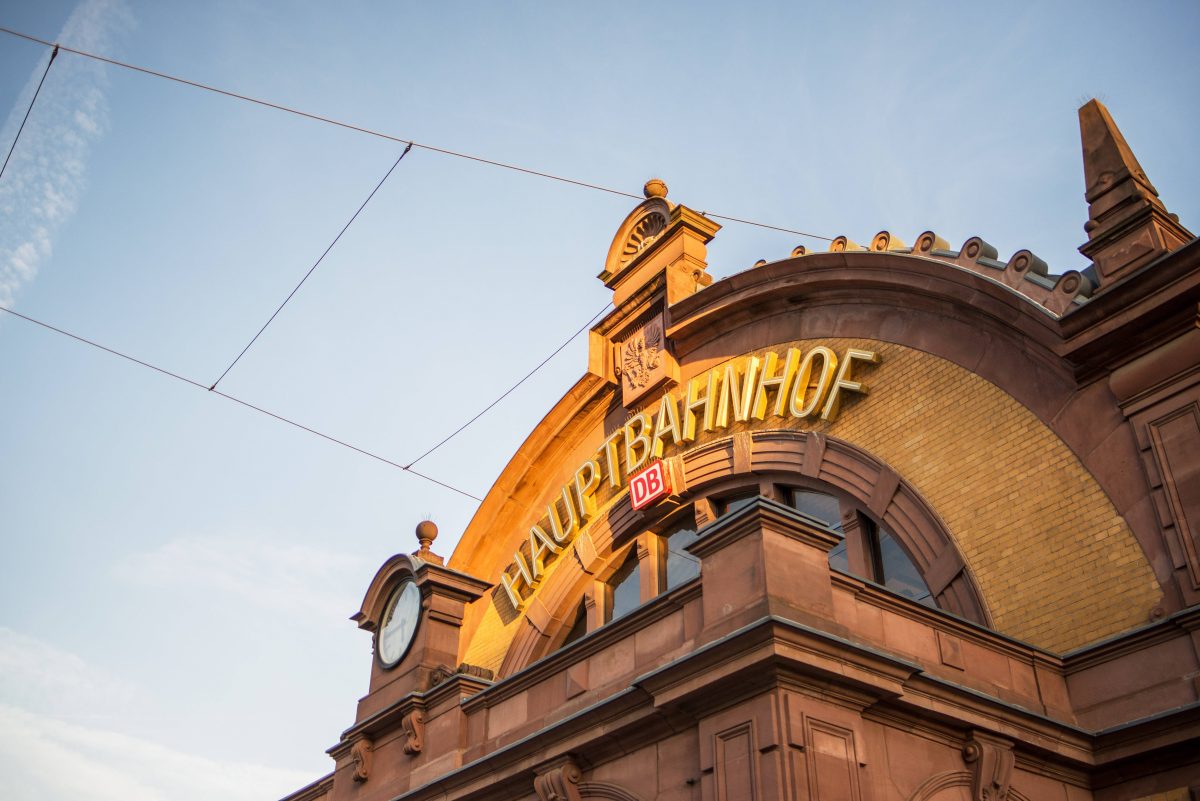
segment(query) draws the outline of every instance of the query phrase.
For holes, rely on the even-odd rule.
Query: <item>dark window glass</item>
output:
[[[830,568],[845,573],[850,573],[849,558],[848,558],[846,541],[844,539],[828,553],[828,560]]]
[[[587,624],[586,607],[582,602],[577,611],[575,620],[562,643],[562,648],[583,637],[587,632]]]
[[[892,534],[859,513],[860,524],[853,527],[850,537],[856,539],[854,544],[865,556],[864,574],[860,577],[881,585],[894,592],[933,608],[938,607],[919,571]],[[822,522],[842,539],[829,553],[829,567],[844,573],[860,575],[851,570],[847,549],[848,539],[843,526],[841,513],[842,509],[838,498],[830,494],[809,489],[792,488],[787,495],[792,508]]]
[[[700,562],[698,558],[684,550],[686,546],[697,540],[698,536],[696,531],[688,526],[674,530],[667,538],[666,583],[667,590],[673,588],[698,576],[700,572]]]
[[[810,490],[796,489],[791,491],[791,504],[796,510],[821,521],[829,528],[842,537],[842,541],[829,552],[829,567],[848,574],[850,569],[839,504],[836,498],[828,494]]]
[[[796,489],[792,491],[791,504],[796,510],[822,521],[839,535],[843,535],[839,502],[833,495],[810,490]]]
[[[928,588],[915,566],[894,538],[884,528],[879,528],[877,532],[882,577],[881,583],[891,590],[928,606],[937,607]]]
[[[718,516],[722,516],[744,507],[756,499],[758,495],[755,494],[738,497],[718,500],[716,504]]]
[[[608,620],[614,620],[631,611],[640,605],[640,568],[634,547],[625,561],[608,582],[611,589],[611,606]]]

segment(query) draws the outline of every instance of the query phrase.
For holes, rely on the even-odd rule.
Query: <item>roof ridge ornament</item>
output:
[[[614,278],[628,269],[657,238],[669,224],[672,205],[666,198],[669,187],[659,178],[650,178],[643,187],[643,193],[646,199],[632,210],[620,226],[609,250],[604,270],[599,277],[607,284]]]
[[[1084,227],[1090,239],[1078,251],[1094,262],[1101,291],[1118,280],[1193,239],[1194,235],[1180,224],[1177,215],[1170,214],[1105,106],[1095,98],[1078,109],[1086,188],[1085,198],[1089,204],[1089,218]]]
[[[660,178],[650,178],[642,188],[646,199],[632,210],[619,227],[607,254],[604,270],[598,276],[614,293],[614,305],[620,306],[645,286],[667,274],[668,280],[672,273],[687,272],[690,280],[685,282],[667,280],[671,287],[669,302],[674,302],[682,294],[690,294],[712,282],[706,271],[706,245],[722,226],[687,207],[667,201],[668,185]],[[684,282],[688,291],[681,294]],[[675,243],[676,247],[666,246],[668,242]]]
[[[670,306],[710,285],[713,279],[707,272],[707,245],[721,228],[720,224],[687,207],[667,200],[668,187],[662,179],[650,178],[642,190],[647,199],[635,207],[619,226],[606,256],[605,268],[598,276],[613,293],[613,310],[590,331],[588,372],[621,386],[622,404],[628,409],[665,384],[679,381],[679,369],[667,331],[670,326]]]
[[[412,556],[424,562],[440,565],[444,565],[444,558],[432,552],[431,547],[438,534],[438,528],[432,520],[422,520],[416,527],[415,532],[420,547],[417,551],[413,552]]]
[[[999,260],[996,248],[978,236],[970,237],[956,252],[945,239],[930,229],[919,234],[911,248],[889,231],[883,230],[874,236],[869,247],[865,247],[842,235],[831,241],[827,252],[838,253],[869,252],[874,255],[887,253],[936,259],[973,272],[1005,285],[1057,316],[1061,316],[1074,306],[1082,303],[1094,293],[1095,283],[1090,277],[1092,269],[1085,273],[1069,270],[1060,275],[1050,274],[1046,262],[1027,249],[1018,250],[1005,262]],[[813,255],[802,245],[792,250],[791,259]]]

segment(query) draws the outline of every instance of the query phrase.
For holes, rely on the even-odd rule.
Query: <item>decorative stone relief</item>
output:
[[[422,710],[414,710],[403,717],[401,724],[406,736],[403,748],[404,753],[413,756],[420,754],[423,748],[424,726],[424,719]]]
[[[364,738],[355,742],[351,748],[350,754],[353,765],[353,779],[357,782],[364,782],[368,780],[373,758],[373,744],[371,740]]]
[[[1007,262],[998,261],[998,249],[978,237],[969,238],[959,251],[954,251],[946,240],[931,231],[922,232],[911,249],[890,232],[882,230],[873,238],[869,247],[865,247],[843,235],[831,240],[828,252],[841,253],[854,251],[889,252],[939,259],[1005,284],[1056,315],[1062,315],[1079,299],[1089,298],[1096,288],[1091,279],[1077,271],[1070,270],[1060,275],[1049,274],[1047,264],[1028,250],[1016,251]],[[793,258],[812,255],[806,248],[798,247],[790,253]]]
[[[667,216],[660,210],[656,208],[649,211],[632,226],[624,242],[618,264],[620,268],[624,268],[640,253],[651,244],[664,229],[667,223]]]
[[[610,284],[646,251],[664,231],[670,222],[671,206],[666,199],[668,189],[665,183],[658,179],[651,179],[644,187],[645,201],[637,206],[626,218],[618,230],[610,247],[601,279]]]
[[[1011,742],[976,732],[964,746],[962,751],[964,761],[972,767],[971,797],[973,801],[1008,801],[1012,773],[1015,761]]]
[[[678,368],[668,349],[664,332],[664,321],[661,313],[634,331],[616,346],[615,371],[621,384],[623,405],[629,407],[669,379],[676,379]]]
[[[582,801],[579,785],[582,775],[578,766],[568,754],[555,760],[535,770],[534,789],[539,801]]]
[[[660,324],[651,323],[628,340],[623,343],[621,349],[621,359],[618,369],[630,389],[640,389],[648,385],[653,374],[659,368],[662,358],[663,336]]]

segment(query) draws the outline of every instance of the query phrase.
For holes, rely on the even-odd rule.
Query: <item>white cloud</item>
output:
[[[85,186],[86,166],[91,143],[104,133],[107,123],[106,81],[105,68],[101,63],[68,53],[61,53],[55,61],[0,183],[0,306],[11,307],[20,287],[34,278],[40,265],[51,256],[53,233],[74,213]],[[133,24],[124,0],[84,0],[71,14],[57,38],[61,42],[86,51],[114,52],[119,35]],[[0,131],[0,141],[6,149],[12,143],[44,71],[44,60],[37,65]]]
[[[79,656],[43,641],[0,626],[0,703],[12,704],[42,713],[71,718],[118,715],[137,699],[136,689],[131,685],[89,664]]]
[[[190,537],[173,540],[152,550],[127,557],[116,564],[117,575],[128,580],[164,588],[201,590],[208,594],[217,593],[267,609],[299,611],[297,618],[343,621],[353,610],[347,610],[347,593],[361,589],[363,572],[368,568],[361,558],[304,545],[272,542],[257,538],[220,536],[216,537]]]
[[[207,801],[216,797],[228,801],[261,801],[278,798],[314,779],[311,774],[248,763],[221,761],[177,751],[152,741],[112,730],[99,721],[126,720],[140,698],[135,687],[94,667],[76,654],[11,629],[0,627],[0,772],[4,801],[118,801]]]
[[[93,801],[207,801],[217,798],[227,801],[262,801],[277,798],[310,782],[313,777],[305,773],[240,762],[225,762],[183,753],[140,738],[65,722],[0,703],[0,768],[7,801],[65,801],[83,798]]]

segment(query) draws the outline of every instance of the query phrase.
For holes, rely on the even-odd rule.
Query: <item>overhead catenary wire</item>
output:
[[[607,310],[609,303],[529,372],[478,413],[407,465],[400,464],[215,389],[304,284],[402,160],[415,147],[442,154],[637,200],[642,196],[613,188],[415,141],[166,73],[52,42],[1,26],[0,32],[53,48],[50,64],[60,50],[115,66],[367,135],[405,144],[405,149],[379,183],[305,275],[215,382],[207,386],[4,307],[0,309],[25,320],[207,391],[390,465],[477,501],[481,498],[414,470],[413,466],[450,441],[503,400],[543,367]],[[830,237],[707,211],[704,216],[825,241],[834,241]]]
[[[572,334],[536,366],[484,408],[452,432],[405,466],[410,468],[446,444],[507,397],[541,369],[577,337],[586,330],[607,311],[611,304],[607,303],[580,328]]]
[[[210,391],[215,391],[217,386],[228,374],[273,321],[318,267],[344,234],[391,175],[398,165],[411,150],[413,146],[411,141],[385,174],[327,247],[283,301],[246,345],[210,387]]]
[[[414,146],[454,156],[458,156],[566,182],[636,198],[631,194],[543,173],[405,140],[241,95],[63,46],[68,52],[234,97],[332,124],[350,128],[406,144],[404,150],[325,250],[259,330],[216,380],[207,387],[193,380],[7,308],[0,309],[20,318],[193,386],[209,391],[226,399],[393,466],[478,501],[477,496],[414,470],[414,465],[442,447],[496,406],[541,369],[608,309],[608,303],[531,370],[480,411],[407,465],[402,465],[218,390],[217,386],[240,360],[303,285]],[[43,44],[52,44],[43,40],[0,27],[0,31]],[[60,47],[55,44],[51,61]]]
[[[459,158],[577,186],[637,200],[644,199],[640,195],[601,185],[420,142],[262,99],[89,52],[52,42],[5,27],[0,26],[0,32],[19,38],[126,69],[283,112],[349,130],[453,157]],[[833,238],[799,230],[763,223],[710,211],[705,213],[709,217],[830,242]]]
[[[3,164],[0,168],[0,178],[2,178],[34,106],[51,66],[58,54],[59,48],[56,44],[52,50],[48,61],[24,116],[19,126]]]
[[[483,502],[478,496],[380,455],[359,447],[232,395],[210,388],[202,383],[127,354],[66,330],[0,305],[1,311],[82,343],[230,401],[328,441],[376,460],[478,502]]]

